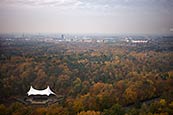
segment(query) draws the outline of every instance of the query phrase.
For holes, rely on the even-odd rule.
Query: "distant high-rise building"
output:
[[[62,33],[61,38],[64,39],[65,39],[65,37]]]

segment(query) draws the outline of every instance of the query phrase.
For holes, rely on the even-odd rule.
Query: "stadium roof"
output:
[[[49,87],[48,85],[47,88],[43,90],[39,90],[35,89],[31,86],[29,91],[27,92],[28,96],[33,95],[45,95],[49,96],[51,94],[56,95],[54,92],[53,93]]]

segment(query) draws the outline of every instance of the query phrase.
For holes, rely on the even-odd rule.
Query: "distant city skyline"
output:
[[[0,33],[66,33],[87,34],[91,33],[112,34],[173,34],[173,0],[0,0]]]

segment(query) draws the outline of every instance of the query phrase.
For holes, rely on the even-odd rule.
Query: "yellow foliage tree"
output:
[[[101,115],[101,113],[97,111],[92,111],[88,110],[90,111],[82,111],[76,115]]]

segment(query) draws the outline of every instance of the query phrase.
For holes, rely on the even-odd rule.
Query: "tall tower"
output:
[[[65,39],[65,37],[62,33],[61,38],[61,39]]]

